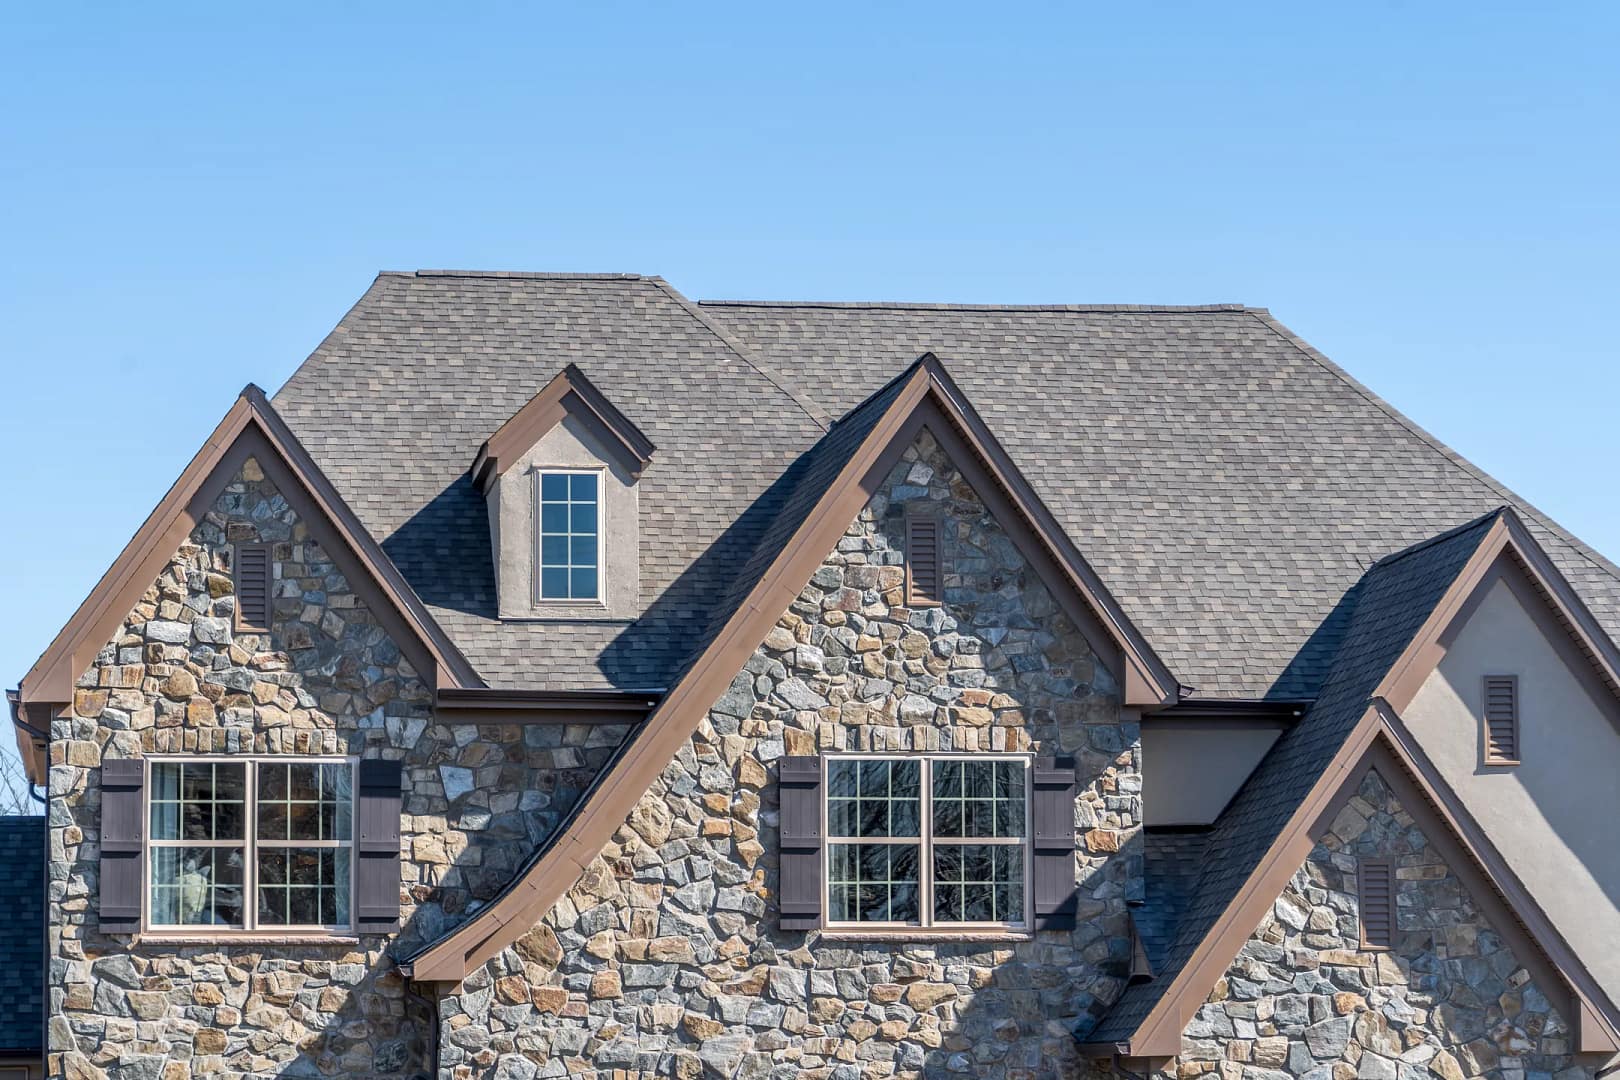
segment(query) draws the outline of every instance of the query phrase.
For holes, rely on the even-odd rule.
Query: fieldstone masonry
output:
[[[1181,1080],[1218,1073],[1221,1080],[1468,1080],[1590,1080],[1594,1070],[1572,1063],[1568,1028],[1476,907],[1474,901],[1375,771],[1366,778],[1185,1031],[1178,1066],[1163,1075]],[[1392,857],[1396,866],[1397,938],[1393,949],[1375,952],[1361,948],[1356,896],[1357,860],[1372,857]]]
[[[431,1011],[394,970],[383,935],[314,944],[229,943],[181,944],[99,934],[97,923],[99,767],[103,759],[159,753],[343,754],[404,760],[402,930],[398,948],[436,937],[492,896],[583,790],[626,731],[623,727],[483,727],[437,723],[428,688],[259,467],[250,459],[78,682],[71,717],[53,722],[50,752],[50,946],[49,1063],[52,1076],[140,1078],[345,1076],[392,1079],[430,1075]],[[260,541],[274,544],[274,621],[269,635],[235,632],[230,562],[233,544]]]
[[[1072,1030],[1118,997],[1128,961],[1127,902],[1140,888],[1139,726],[1123,716],[1114,682],[1010,539],[926,433],[904,458],[583,878],[534,929],[441,1001],[443,1075],[514,1080],[571,1075],[857,1078],[933,1075],[1036,1078],[1071,1075],[1078,1066]],[[1078,929],[997,941],[855,942],[777,930],[773,904],[777,884],[775,763],[781,756],[837,749],[1031,751],[1079,756],[1076,869],[1081,891]],[[947,576],[944,608],[905,609],[901,549],[905,508],[926,503],[944,523]]]

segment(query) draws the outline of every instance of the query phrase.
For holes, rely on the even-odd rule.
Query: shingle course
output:
[[[0,922],[0,1054],[18,1055],[43,1053],[46,930],[45,923],[45,819],[38,816],[0,816],[0,864],[6,871],[0,878],[0,910],[6,914]]]

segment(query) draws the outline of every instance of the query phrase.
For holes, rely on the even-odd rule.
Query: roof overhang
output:
[[[75,683],[249,457],[257,462],[416,669],[425,682],[436,688],[483,685],[475,670],[443,632],[397,568],[351,510],[259,388],[249,384],[176,481],[20,683],[13,705],[15,727],[29,777],[36,783],[45,782],[45,763],[38,739],[29,729],[48,731],[50,720],[71,706]]]
[[[1126,707],[1159,708],[1174,701],[1179,687],[1077,552],[933,355],[927,353],[879,394],[899,386],[897,392],[747,595],[613,765],[614,774],[585,797],[575,816],[544,851],[478,914],[400,965],[416,981],[456,983],[533,926],[578,879],[676,753],[782,613],[790,605],[920,432],[927,429],[941,444],[1119,682]]]
[[[586,426],[631,477],[638,477],[651,461],[656,446],[573,364],[568,365],[481,445],[471,469],[475,484],[486,494],[492,484],[558,424],[570,416]]]
[[[509,690],[486,688],[445,687],[438,690],[435,696],[435,713],[449,723],[563,724],[636,724],[646,719],[662,697],[663,691]]]

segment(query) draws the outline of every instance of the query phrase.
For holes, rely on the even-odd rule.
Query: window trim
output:
[[[358,841],[354,834],[354,802],[358,792],[358,756],[338,755],[212,754],[160,754],[143,757],[142,811],[144,836],[141,909],[142,935],[160,938],[186,938],[351,937],[356,933],[355,886]],[[263,764],[306,764],[347,765],[350,771],[351,837],[349,841],[262,841],[256,838],[259,766]],[[151,810],[154,788],[152,766],[156,764],[245,764],[243,841],[155,840],[151,834]],[[165,924],[152,922],[153,851],[168,847],[240,847],[244,849],[242,926],[222,926],[215,924]],[[346,849],[350,851],[348,922],[344,924],[258,924],[258,867],[256,855],[261,844],[271,848],[301,848]]]
[[[532,608],[570,607],[587,609],[607,607],[608,585],[606,559],[607,469],[603,466],[548,466],[536,464],[530,467],[531,553],[530,567],[531,575],[530,603]],[[548,475],[594,475],[597,480],[597,595],[592,598],[548,598],[543,595],[542,576],[542,492],[543,476]]]
[[[822,929],[830,936],[853,936],[870,934],[965,935],[1002,934],[1021,936],[1034,932],[1032,796],[1034,753],[892,752],[830,752],[821,754],[821,779],[819,805],[821,832],[821,881]],[[1024,837],[948,838],[945,846],[984,844],[1022,848],[1023,906],[1021,922],[933,922],[933,910],[932,763],[953,760],[974,762],[993,761],[1017,762],[1022,766],[1024,778]],[[834,837],[829,829],[830,784],[829,775],[832,762],[844,760],[881,761],[920,761],[919,837]],[[839,921],[832,918],[831,851],[835,845],[854,843],[915,844],[918,848],[918,922]]]

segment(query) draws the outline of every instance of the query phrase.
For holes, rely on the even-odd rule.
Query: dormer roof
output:
[[[559,423],[570,416],[587,426],[614,456],[615,463],[635,478],[650,464],[656,448],[650,439],[602,394],[577,366],[570,363],[517,411],[479,447],[471,469],[474,482],[486,494],[493,482]]]

